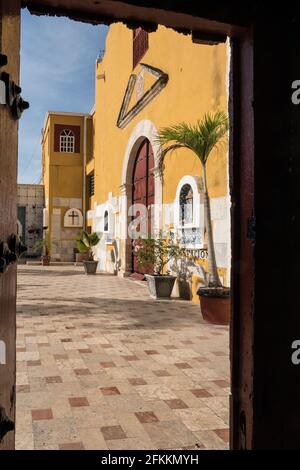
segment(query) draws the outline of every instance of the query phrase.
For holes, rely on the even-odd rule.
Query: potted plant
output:
[[[158,138],[163,150],[161,155],[160,166],[162,171],[164,158],[168,152],[181,148],[186,148],[192,151],[198,158],[202,166],[204,213],[207,239],[208,257],[208,272],[206,277],[207,285],[198,289],[197,293],[200,299],[201,311],[204,319],[211,323],[220,324],[228,324],[230,317],[230,289],[222,286],[218,273],[214,246],[210,204],[210,200],[208,192],[206,166],[209,157],[213,149],[217,147],[227,134],[229,127],[229,120],[225,113],[219,111],[213,114],[207,114],[194,125],[183,122],[173,126],[161,129]]]
[[[50,265],[51,257],[51,253],[52,245],[55,245],[55,242],[50,240],[49,232],[45,232],[44,237],[40,239],[35,242],[33,247],[34,251],[38,251],[42,250],[43,254],[41,256],[41,261],[43,266],[48,266]]]
[[[161,233],[157,238],[140,238],[134,242],[134,254],[137,258],[139,265],[150,271],[153,271],[153,274],[145,274],[151,297],[158,299],[164,298],[162,299],[170,298],[176,278],[176,276],[170,275],[169,270],[166,270],[168,263],[181,255],[182,249],[173,241],[172,237],[163,237]]]
[[[88,256],[89,256],[87,252],[83,253],[80,253],[78,249],[79,248],[74,248],[74,253],[75,261],[76,265],[77,263],[81,263],[86,260],[88,260]],[[80,237],[76,239],[76,242],[82,238]]]
[[[173,263],[171,266],[172,272],[176,273],[177,278],[177,282],[179,297],[184,300],[192,300],[192,294],[191,281],[194,269],[194,265],[191,260],[187,253],[183,253],[179,258],[175,258]]]
[[[87,259],[83,260],[83,263],[86,274],[95,274],[98,266],[98,261],[95,261],[94,258],[93,248],[100,242],[101,238],[96,232],[90,234],[83,230],[81,237],[77,238],[77,247],[80,253],[84,253],[87,255]]]

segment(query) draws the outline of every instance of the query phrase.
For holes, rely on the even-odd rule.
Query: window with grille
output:
[[[109,215],[107,209],[104,213],[104,232],[108,232],[109,230]]]
[[[71,130],[67,129],[65,129],[61,132],[60,137],[60,152],[70,153],[74,153],[75,149],[75,138],[74,134]]]
[[[140,27],[133,30],[133,69],[138,64],[148,49],[149,47],[148,33],[145,31]]]
[[[182,226],[193,223],[193,191],[190,185],[189,184],[185,184],[182,188],[180,192],[180,222]]]
[[[90,197],[94,196],[95,188],[95,180],[94,173],[93,173],[88,176],[88,191],[89,197]]]

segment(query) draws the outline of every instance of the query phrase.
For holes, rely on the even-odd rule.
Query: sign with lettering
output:
[[[178,231],[178,237],[182,246],[185,248],[190,249],[198,249],[203,247],[203,230],[199,228],[183,228],[179,230]]]

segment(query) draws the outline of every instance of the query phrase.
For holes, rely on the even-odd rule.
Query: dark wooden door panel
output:
[[[148,203],[150,204],[154,203],[155,184],[154,176],[152,175],[151,175],[148,180]]]
[[[15,343],[16,321],[16,265],[10,265],[6,273],[0,275],[0,340],[4,342],[6,347],[6,363],[0,366],[0,406],[4,408],[9,418],[15,422]],[[15,233],[17,224],[16,220],[17,170],[17,138],[18,124],[11,116],[10,110],[4,105],[0,105],[0,226],[0,239],[5,241],[11,233]],[[0,52],[8,56],[8,65],[3,68],[15,82],[19,83],[20,18],[20,0],[0,0]],[[10,431],[4,438],[0,446],[0,450],[14,449],[14,432]]]
[[[230,103],[231,134],[230,145],[230,174],[232,207],[231,211],[232,233],[232,293],[233,309],[231,323],[231,407],[230,440],[232,449],[251,449],[253,445],[253,361],[254,341],[255,263],[255,239],[252,240],[249,231],[249,224],[254,218],[254,124],[253,105],[253,58],[252,33],[240,39],[231,41]]]
[[[133,187],[134,195],[134,202],[135,204],[143,202],[145,203],[147,198],[146,196],[147,192],[147,179],[145,178],[137,181],[136,180]]]
[[[152,173],[154,165],[154,158],[152,148],[150,143],[146,138],[138,150],[134,166],[132,181],[133,183],[133,189],[132,204],[141,204],[148,208],[154,203],[154,177]],[[139,265],[137,258],[133,256],[132,268],[135,273],[143,274],[153,272],[153,269],[147,269]],[[151,227],[152,221],[150,209],[147,216],[148,222],[148,234],[151,235]]]

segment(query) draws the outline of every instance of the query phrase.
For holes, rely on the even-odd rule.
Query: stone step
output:
[[[51,261],[50,264],[50,266],[81,266],[82,264],[80,261],[79,263],[73,262],[67,262]],[[42,264],[41,261],[27,261],[26,264],[29,265],[40,265]]]

